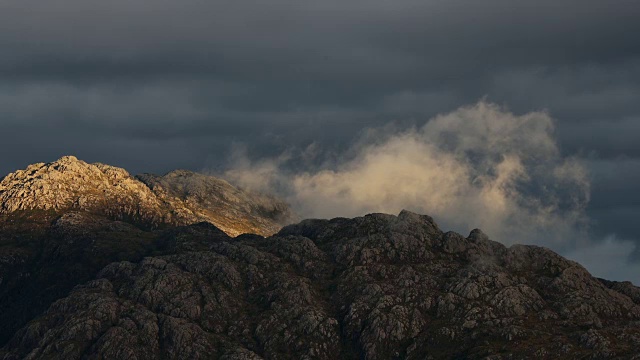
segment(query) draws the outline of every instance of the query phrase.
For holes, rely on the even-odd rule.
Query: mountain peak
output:
[[[71,163],[75,162],[79,162],[78,158],[72,155],[66,155],[68,156],[64,156],[57,160],[56,162],[61,162],[59,163],[66,162]]]
[[[8,175],[0,181],[0,214],[7,214],[19,211],[46,210],[60,214],[78,210],[101,214],[108,217],[153,227],[163,224],[186,225],[204,221],[210,222],[232,236],[247,232],[269,235],[278,231],[290,215],[287,205],[272,198],[268,201],[263,197],[245,192],[218,178],[185,170],[176,170],[162,177],[149,174],[133,177],[124,169],[100,163],[87,163],[73,156],[65,156],[53,162],[32,164],[23,170],[18,170]]]
[[[0,213],[14,212],[20,210],[32,210],[36,209],[62,211],[72,208],[89,209],[99,205],[104,201],[121,195],[144,194],[144,190],[137,181],[132,178],[126,170],[102,164],[90,164],[80,160],[73,156],[65,156],[55,161],[48,163],[38,163],[30,165],[25,170],[18,170],[7,175],[0,183]]]
[[[173,170],[165,174],[164,177],[186,177],[194,175],[198,173],[189,170],[183,169],[175,169],[177,170]]]

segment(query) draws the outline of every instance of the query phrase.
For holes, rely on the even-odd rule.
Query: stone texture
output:
[[[182,170],[174,171],[162,177],[148,174],[133,177],[123,169],[98,163],[89,164],[72,156],[66,156],[54,162],[34,164],[10,174],[0,181],[0,215],[21,211],[44,210],[59,214],[71,210],[81,210],[105,215],[113,219],[126,221],[153,228],[163,225],[185,225],[206,221],[214,224],[231,236],[247,233],[270,235],[278,231],[282,226],[291,222],[294,217],[286,204],[272,197],[243,191],[218,178]]]
[[[274,234],[285,225],[293,222],[294,216],[287,204],[271,196],[242,190],[234,187],[224,180],[214,177],[183,170],[175,170],[163,176],[148,174],[140,175],[136,178],[147,185],[155,195],[171,208],[176,217],[189,220],[181,223],[191,223],[203,221],[211,222],[231,236],[235,236],[245,233],[268,235]]]
[[[506,248],[476,229],[467,237],[451,232],[443,233],[430,217],[404,211],[397,216],[373,214],[353,219],[307,220],[286,227],[270,238],[248,235],[231,238],[206,223],[155,233],[156,254],[136,261],[115,262],[103,268],[93,279],[78,286],[17,332],[0,353],[3,359],[180,359],[191,358],[250,359],[402,359],[479,358],[504,359],[539,358],[636,358],[640,344],[640,305],[637,286],[593,278],[582,266],[541,247],[518,245]]]

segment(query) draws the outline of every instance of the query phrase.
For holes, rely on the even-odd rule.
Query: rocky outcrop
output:
[[[88,164],[72,156],[66,156],[52,163],[39,163],[28,166],[25,170],[19,170],[6,176],[0,183],[0,213],[6,213],[28,210],[51,210],[57,212],[75,209],[98,211],[120,218],[136,218],[156,224],[163,221],[163,214],[160,201],[144,184],[134,179],[123,169],[101,164]]]
[[[157,244],[166,233],[172,233],[174,226],[193,224],[205,221],[214,224],[228,234],[234,236],[244,233],[273,234],[289,221],[291,214],[286,204],[273,198],[240,190],[217,178],[184,171],[174,171],[163,177],[146,175],[135,178],[123,169],[97,163],[90,164],[68,155],[52,163],[38,163],[8,175],[0,181],[0,325],[0,347],[20,327],[47,308],[55,300],[67,294],[70,289],[79,283],[90,280],[103,267],[113,261],[138,261],[159,251]]]
[[[112,219],[130,222],[140,226],[155,228],[164,225],[185,225],[206,221],[214,224],[232,237],[246,232],[270,236],[294,218],[286,204],[272,197],[250,193],[236,188],[221,179],[186,171],[174,171],[162,177],[146,174],[135,178],[123,169],[98,163],[89,164],[72,156],[66,156],[54,162],[34,164],[10,174],[0,181],[0,215],[21,211],[44,210],[58,215],[74,209],[105,215]]]
[[[138,175],[137,178],[149,187],[157,197],[176,213],[178,218],[191,219],[191,221],[182,221],[194,223],[193,219],[211,222],[232,236],[248,233],[266,235],[270,235],[277,232],[283,225],[291,223],[295,218],[288,205],[272,196],[237,189],[224,180],[215,177],[184,170],[175,170],[163,176],[148,174]]]
[[[397,216],[374,214],[354,219],[308,220],[286,227],[270,238],[248,235],[231,238],[210,225],[200,224],[163,231],[154,241],[157,255],[134,261],[115,262],[102,269],[94,279],[74,288],[68,296],[53,303],[46,312],[18,331],[0,354],[5,359],[180,359],[191,358],[250,359],[324,359],[557,358],[638,358],[637,350],[640,346],[640,305],[637,286],[595,279],[581,266],[541,247],[516,245],[509,248],[492,241],[478,229],[466,237],[452,232],[442,232],[430,217],[404,212]]]

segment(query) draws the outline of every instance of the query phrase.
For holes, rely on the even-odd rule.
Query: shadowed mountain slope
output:
[[[442,232],[430,217],[404,211],[397,216],[374,214],[352,219],[308,220],[286,227],[270,238],[252,235],[231,238],[211,225],[201,224],[155,232],[147,250],[152,256],[109,264],[91,280],[75,287],[66,297],[59,300],[17,332],[0,353],[3,359],[182,359],[187,358],[256,359],[345,359],[505,358],[640,358],[640,305],[637,288],[628,283],[609,282],[592,277],[582,266],[541,247],[516,245],[509,248],[490,240],[478,229],[467,237],[451,232]],[[110,220],[102,224],[133,235],[139,230],[126,230]],[[92,229],[97,244],[106,236]]]
[[[220,179],[187,171],[175,171],[163,176],[145,174],[135,178],[123,169],[97,163],[90,164],[68,155],[52,163],[38,163],[10,174],[0,180],[0,346],[4,345],[17,329],[50,306],[52,302],[68,293],[75,285],[92,279],[101,268],[114,261],[140,261],[143,257],[163,253],[159,245],[165,233],[174,234],[178,226],[206,222],[214,224],[216,233],[238,235],[243,233],[272,234],[291,221],[292,215],[286,204],[274,198],[241,190]]]

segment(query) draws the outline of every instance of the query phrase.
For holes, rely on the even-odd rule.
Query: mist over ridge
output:
[[[293,172],[296,163],[304,163],[311,156],[323,156],[315,143],[301,151],[289,150],[277,157],[251,161],[241,149],[231,156],[230,168],[224,172],[224,177],[246,188],[277,193],[288,201],[302,217],[322,218],[351,217],[373,212],[396,213],[403,209],[429,214],[447,227],[465,233],[476,227],[481,228],[494,239],[506,244],[535,244],[549,247],[591,266],[601,275],[638,282],[640,278],[627,278],[640,267],[631,261],[630,254],[636,245],[609,236],[605,243],[589,230],[592,222],[586,211],[591,195],[591,178],[584,159],[578,154],[563,155],[557,141],[554,119],[544,110],[516,115],[507,108],[485,100],[428,119],[423,125],[406,128],[392,125],[365,130],[348,150],[330,160],[313,159],[314,164]],[[592,253],[600,253],[597,260]],[[609,250],[599,251],[604,246]]]

